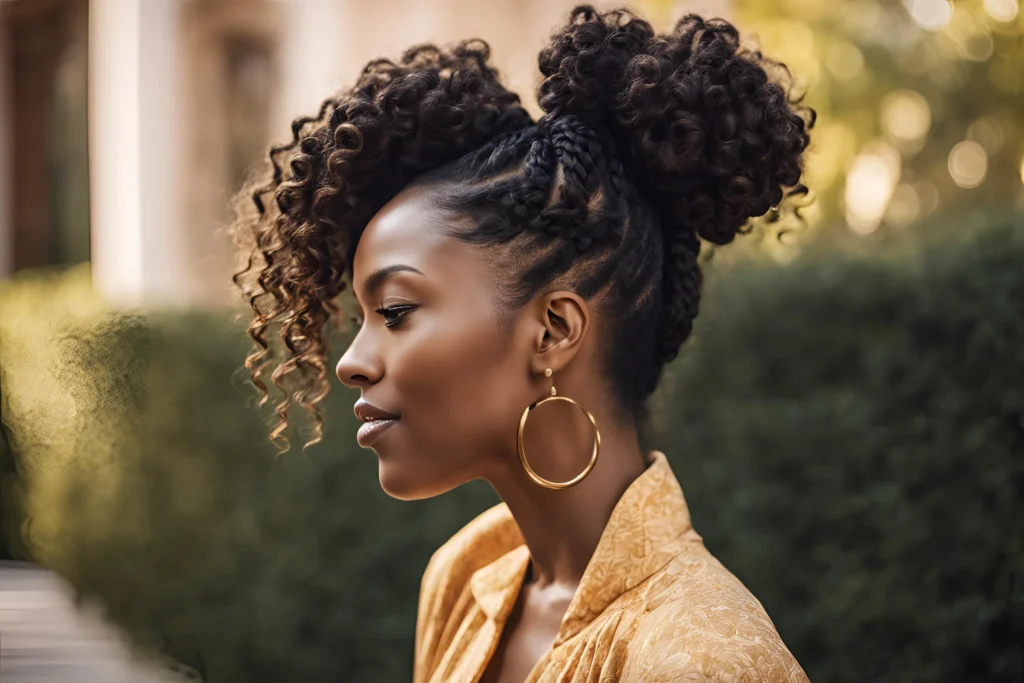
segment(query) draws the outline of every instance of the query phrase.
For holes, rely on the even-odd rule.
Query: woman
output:
[[[690,520],[682,492],[663,452],[641,450],[637,431],[662,370],[691,332],[702,282],[697,259],[702,240],[722,245],[802,186],[799,179],[814,113],[797,105],[769,75],[785,68],[739,46],[736,29],[724,21],[685,16],[670,35],[656,35],[648,23],[627,12],[578,7],[540,55],[539,103],[546,114],[536,123],[500,83],[485,42],[467,41],[450,50],[427,45],[410,49],[398,64],[383,59],[369,63],[353,89],[324,103],[317,118],[295,121],[292,144],[271,150],[272,177],[251,193],[257,212],[240,224],[256,239],[247,267],[235,280],[249,292],[255,315],[249,331],[258,344],[246,363],[261,391],[268,325],[278,324],[289,355],[271,375],[285,392],[272,438],[282,439],[291,394],[316,417],[316,443],[322,422],[314,404],[327,392],[325,325],[342,314],[336,300],[351,279],[360,329],[335,368],[341,383],[360,390],[358,442],[378,455],[380,484],[392,497],[409,500],[435,496],[476,478],[486,479],[504,500],[469,523],[432,555],[423,577],[417,623],[414,680],[418,683],[477,681],[806,681],[757,599],[705,549]]]

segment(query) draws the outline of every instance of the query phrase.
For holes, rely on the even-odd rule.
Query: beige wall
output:
[[[234,294],[231,281],[231,243],[225,229],[229,214],[228,205],[240,182],[233,175],[232,162],[233,126],[243,125],[231,106],[232,81],[226,52],[233,45],[251,45],[277,56],[281,30],[282,3],[244,0],[214,1],[191,0],[184,5],[182,19],[183,65],[184,132],[183,163],[184,223],[189,270],[197,295],[194,300],[205,307],[226,305]],[[262,127],[259,146],[265,146],[272,136],[268,111],[246,112],[244,125]],[[269,102],[278,98],[278,73],[266,73],[266,87],[271,89]],[[252,162],[262,150],[254,150]]]
[[[323,97],[337,87],[350,84],[361,67],[371,59],[383,56],[397,58],[405,48],[418,42],[449,43],[472,37],[483,37],[491,46],[494,60],[510,89],[519,92],[530,110],[539,115],[533,95],[537,82],[536,58],[551,32],[580,0],[344,0],[295,0],[284,7],[306,7],[306,12],[289,14],[284,20],[282,59],[285,81],[273,122],[279,136],[288,130],[288,123],[298,114],[314,111]],[[729,15],[730,0],[635,0],[630,5],[661,29],[667,29],[672,21],[687,11],[702,11],[717,15]],[[596,0],[592,3],[599,8],[619,7],[624,3],[611,0]]]

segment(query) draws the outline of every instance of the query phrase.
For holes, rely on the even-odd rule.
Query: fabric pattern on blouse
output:
[[[682,490],[663,452],[650,451],[647,469],[629,486],[616,505],[562,621],[552,648],[536,663],[526,683],[663,683],[711,681],[717,683],[807,683],[807,677],[784,643],[760,602],[706,548],[692,525]],[[503,627],[516,602],[529,565],[530,553],[506,504],[500,503],[477,516],[432,555],[422,579],[416,631],[414,683],[474,683],[479,680],[498,644]]]

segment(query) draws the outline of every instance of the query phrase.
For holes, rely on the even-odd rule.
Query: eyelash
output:
[[[385,326],[389,328],[396,326],[401,323],[409,312],[416,308],[416,306],[410,305],[403,305],[380,308],[375,310],[375,312],[385,317]],[[388,319],[388,315],[399,316],[393,319]]]

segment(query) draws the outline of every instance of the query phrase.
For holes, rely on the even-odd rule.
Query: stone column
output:
[[[292,0],[283,7],[280,49],[280,91],[277,97],[275,111],[271,112],[271,136],[276,143],[291,139],[290,124],[296,117],[314,115],[324,99],[352,82],[350,47],[352,40],[350,33],[356,31],[366,10],[364,3],[352,3],[336,0]]]
[[[179,78],[179,0],[92,0],[90,7],[90,152],[93,280],[98,289],[115,304],[129,307],[184,304],[190,300],[190,280],[187,276],[182,212]]]

